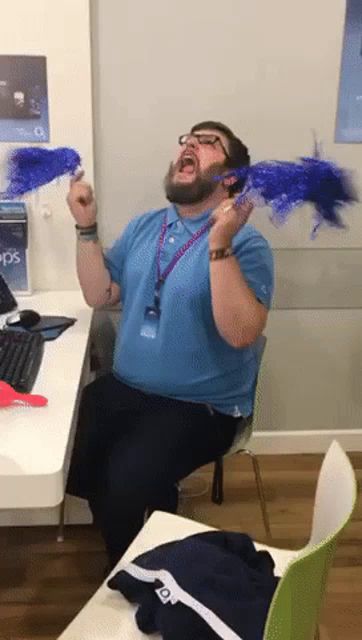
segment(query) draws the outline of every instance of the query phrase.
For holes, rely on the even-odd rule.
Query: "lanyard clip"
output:
[[[154,306],[156,310],[159,310],[160,308],[160,292],[157,290],[155,290],[154,299]]]
[[[165,279],[161,277],[160,277],[156,284],[155,288],[154,299],[154,305],[157,310],[161,309],[160,308],[160,292],[161,288],[165,281]]]

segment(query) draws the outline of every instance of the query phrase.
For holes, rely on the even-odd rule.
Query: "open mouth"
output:
[[[193,154],[187,152],[187,153],[183,154],[179,162],[178,172],[180,173],[187,174],[191,174],[195,173],[196,170],[198,165],[197,159]]]

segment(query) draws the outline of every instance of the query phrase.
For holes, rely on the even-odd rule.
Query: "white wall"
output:
[[[136,213],[163,203],[162,179],[174,151],[177,135],[196,121],[210,117],[224,120],[249,144],[254,161],[274,157],[288,160],[310,152],[312,144],[311,129],[315,128],[322,139],[326,154],[355,171],[358,187],[361,181],[362,145],[337,145],[333,143],[345,5],[344,0],[242,0],[184,0],[181,4],[164,0],[106,0],[92,0],[92,19],[96,182],[102,238],[108,246]],[[254,222],[266,234],[274,248],[278,282],[274,308],[270,318],[259,429],[292,430],[357,427],[362,423],[362,397],[356,390],[361,379],[361,335],[360,330],[362,243],[362,205],[356,205],[349,215],[350,227],[347,232],[322,231],[313,243],[309,238],[309,212],[295,214],[286,227],[275,231],[263,211],[254,212]],[[87,178],[93,183],[91,81],[88,0],[16,0],[9,2],[1,1],[0,33],[2,53],[46,55],[48,59],[51,138],[50,146],[71,145],[81,153]],[[37,196],[29,198],[32,220],[32,258],[35,288],[76,288],[73,222],[65,204],[67,179],[42,189]],[[48,205],[53,216],[45,220],[40,213]]]
[[[164,202],[162,180],[176,146],[177,135],[199,120],[211,118],[224,120],[242,137],[250,148],[253,161],[272,158],[292,159],[312,151],[312,129],[316,130],[324,145],[325,154],[357,172],[356,179],[360,184],[362,152],[361,145],[334,145],[334,133],[345,6],[345,0],[226,0],[222,3],[216,0],[185,0],[181,3],[159,0],[134,2],[130,0],[108,0],[107,5],[99,0],[92,0],[95,62],[95,93],[98,194],[100,198],[104,240],[108,244],[134,214]],[[271,226],[264,211],[255,213],[254,220],[276,247],[360,247],[362,235],[362,207],[358,206],[347,216],[351,224],[350,233],[323,232],[314,243],[310,242],[308,215],[295,214],[286,228],[276,230]]]
[[[134,215],[164,202],[162,180],[176,147],[177,136],[197,121],[210,118],[225,121],[249,145],[253,162],[265,159],[293,159],[312,152],[314,128],[322,141],[325,155],[352,170],[359,191],[362,177],[362,145],[334,144],[334,135],[346,0],[223,0],[185,0],[179,4],[168,0],[109,1],[92,0],[93,66],[97,189],[103,241],[108,246]],[[261,384],[261,400],[257,429],[280,433],[275,450],[322,450],[327,440],[313,435],[329,429],[334,432],[360,429],[362,422],[362,397],[358,390],[361,379],[362,237],[362,206],[358,204],[349,210],[346,216],[350,228],[344,232],[323,229],[315,241],[310,241],[311,213],[308,207],[294,214],[286,226],[277,230],[270,224],[265,210],[255,210],[252,222],[261,229],[274,248],[277,280],[275,300],[267,331],[269,338]],[[293,444],[287,432],[291,430],[298,435]],[[355,447],[357,440],[345,440],[347,446]],[[308,437],[298,437],[305,430],[311,431]]]
[[[51,141],[45,147],[71,146],[78,150],[89,179],[93,182],[92,102],[91,85],[90,33],[89,16],[89,0],[12,0],[0,0],[0,31],[1,53],[12,55],[43,55],[47,56],[49,109]],[[34,289],[70,289],[78,287],[75,268],[75,237],[73,221],[65,204],[68,182],[66,178],[57,183],[43,188],[35,195],[26,198],[31,216],[31,260]],[[0,155],[2,159],[11,146],[22,146],[0,144]],[[49,218],[42,217],[45,210],[51,214]]]

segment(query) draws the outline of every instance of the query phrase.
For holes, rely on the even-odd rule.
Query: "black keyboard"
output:
[[[31,333],[26,331],[4,330],[0,330],[0,380],[7,381],[16,391],[27,393],[31,391],[36,379],[42,360],[44,348],[44,339],[40,333]]]

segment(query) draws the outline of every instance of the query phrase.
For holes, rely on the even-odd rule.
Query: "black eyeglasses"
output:
[[[190,133],[181,135],[180,134],[178,141],[181,146],[187,144],[191,139],[196,138],[200,145],[209,145],[214,146],[218,141],[228,159],[229,155],[221,139],[218,135],[214,134],[202,133]]]

